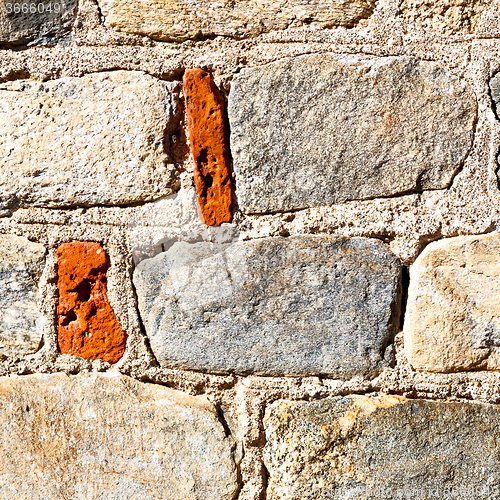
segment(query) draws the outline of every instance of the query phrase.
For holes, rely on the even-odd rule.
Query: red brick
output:
[[[58,320],[58,343],[61,353],[74,355],[91,360],[100,359],[113,363],[117,362],[122,356],[125,348],[127,336],[117,319],[107,297],[107,287],[106,283],[107,261],[105,251],[99,243],[85,242],[74,242],[60,245],[57,251],[58,265],[58,276],[59,303],[57,308]]]
[[[231,206],[232,196],[231,177],[226,132],[224,102],[214,82],[212,75],[200,69],[190,69],[185,72],[183,81],[186,104],[187,121],[191,150],[195,165],[194,174],[195,185],[204,222],[208,225],[215,226],[232,221]]]

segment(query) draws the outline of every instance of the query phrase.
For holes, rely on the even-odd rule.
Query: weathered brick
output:
[[[231,177],[227,145],[225,121],[224,102],[215,85],[212,75],[200,69],[186,70],[183,81],[186,100],[186,106],[187,120],[191,150],[195,165],[194,172],[194,178],[200,207],[204,222],[208,225],[219,225],[232,220],[231,207],[232,198]]]
[[[107,297],[107,261],[105,252],[99,243],[83,242],[61,244],[57,250],[59,303],[57,310],[59,327],[58,332],[58,342],[61,353],[75,355],[87,359],[100,359],[113,363],[119,360],[123,354],[127,337],[116,317]]]

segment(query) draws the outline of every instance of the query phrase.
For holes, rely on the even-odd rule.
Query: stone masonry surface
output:
[[[36,0],[30,3],[24,2],[4,1],[0,10],[0,45],[17,45],[32,42],[49,41],[58,35],[64,34],[71,26],[76,16],[77,0],[43,0]]]
[[[0,239],[1,259],[0,334],[0,390],[10,391],[9,403],[0,403],[0,499],[107,499],[148,498],[262,500],[354,498],[500,500],[497,435],[500,388],[496,332],[496,238],[500,237],[499,153],[500,149],[500,4],[499,0],[255,1],[204,1],[14,0],[11,15],[6,1],[0,5]],[[58,248],[74,242],[99,245],[106,259],[106,318],[116,320],[126,338],[115,360],[89,359],[59,350],[59,278],[71,287],[71,278],[58,265]],[[189,128],[188,78],[193,70],[219,92],[226,112],[226,130],[232,189],[231,222],[205,225],[196,187],[196,160]],[[401,271],[401,300],[387,313]],[[251,173],[251,153],[263,150],[266,154]],[[361,243],[380,250],[342,252]],[[202,131],[206,124],[197,115],[192,125]],[[173,325],[169,335],[149,336]],[[415,303],[423,321],[413,321]],[[301,345],[289,332],[302,332]],[[12,483],[2,473],[18,474]],[[46,7],[61,4],[60,13]]]
[[[347,396],[311,402],[295,402],[279,401],[269,407],[264,420],[267,439],[265,459],[270,475],[268,493],[268,500],[301,500],[305,498],[317,500],[342,500],[349,498],[377,500],[404,498],[408,500],[435,498],[455,498],[459,500],[500,499],[500,455],[496,444],[499,437],[498,422],[500,411],[497,406],[470,403],[411,400],[396,396],[371,397],[367,396]]]
[[[58,316],[58,343],[61,353],[77,355],[87,359],[100,359],[113,363],[120,359],[124,351],[127,337],[116,317],[107,297],[107,261],[105,253],[100,243],[78,242],[62,244],[57,250],[59,280],[58,278],[59,301],[57,310]]]
[[[134,274],[141,316],[155,356],[164,366],[215,372],[250,372],[271,375],[321,375],[347,377],[357,374],[373,375],[385,364],[384,351],[395,332],[399,321],[400,264],[383,243],[368,239],[339,239],[326,236],[304,236],[289,238],[266,239],[218,246],[210,243],[176,243],[166,252],[140,263]]]
[[[142,383],[119,373],[70,376],[64,374],[0,377],[0,422],[3,436],[0,445],[0,496],[13,500],[59,500],[63,499],[86,500],[151,500],[160,498],[166,500],[233,500],[237,491],[237,475],[233,452],[234,444],[219,421],[215,407],[204,397],[192,397],[160,386]]]
[[[410,362],[415,369],[434,371],[453,371],[477,369],[500,369],[500,313],[499,308],[500,286],[500,235],[485,235],[454,238],[431,243],[412,266],[407,311],[405,322],[405,347]]]
[[[263,67],[244,69],[234,78],[229,99],[228,112],[231,130],[231,147],[236,177],[239,207],[246,213],[278,212],[357,199],[396,195],[407,192],[447,187],[471,148],[476,111],[474,95],[464,84],[437,64],[406,57],[372,58],[362,56],[323,54],[283,60]]]
[[[192,38],[199,39],[220,35],[240,38],[274,30],[311,23],[324,27],[339,26],[352,26],[372,13],[376,0],[287,0],[278,2],[273,0],[238,0],[230,2],[215,2],[207,0],[149,0],[137,3],[132,0],[99,0],[99,5],[105,17],[108,26],[124,31],[148,36],[157,40],[174,41],[181,41]]]
[[[13,235],[0,235],[0,249],[2,257],[0,264],[0,355],[7,356],[21,356],[35,352],[41,343],[44,319],[38,307],[37,302],[38,289],[37,285],[44,268],[46,250],[42,245],[31,242],[24,238]]]
[[[66,78],[44,83],[26,80],[0,84],[0,210],[29,205],[55,207],[59,206],[124,204],[155,199],[172,193],[176,186],[175,170],[164,150],[165,135],[176,120],[178,95],[175,85],[163,82],[140,72],[117,71],[89,75],[79,78]]]
[[[216,87],[212,75],[200,69],[192,69],[185,72],[183,80],[186,103],[186,110],[190,144],[194,163],[194,180],[198,196],[202,218],[206,224],[212,226],[231,221],[232,217],[231,211],[232,197],[230,165],[227,147],[227,138],[225,122],[225,104]]]

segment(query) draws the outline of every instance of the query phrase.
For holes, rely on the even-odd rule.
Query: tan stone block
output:
[[[226,436],[215,407],[204,397],[192,397],[158,385],[142,383],[117,373],[68,375],[62,374],[0,377],[0,497],[12,500],[58,500],[62,499],[83,500],[154,500],[233,500],[238,489],[236,468],[233,456],[234,441]]]
[[[168,41],[183,41],[189,39],[205,38],[213,36],[248,37],[275,30],[284,29],[291,26],[299,26],[313,22],[322,27],[345,26],[353,26],[362,19],[370,16],[375,6],[376,0],[287,0],[283,3],[272,0],[241,0],[231,1],[225,0],[216,2],[204,0],[146,0],[138,2],[137,0],[99,0],[99,5],[108,25],[121,31],[143,35],[159,40]]]
[[[411,267],[409,294],[404,326],[405,336],[405,350],[411,364],[415,369],[436,372],[450,372],[477,369],[500,370],[500,237],[497,233],[492,235],[458,237],[431,243]]]
[[[0,84],[0,210],[28,206],[61,207],[79,205],[114,205],[153,200],[174,193],[178,184],[176,170],[165,147],[179,115],[177,83],[161,81],[145,73],[133,71],[114,71],[58,79],[46,82],[23,80]]]

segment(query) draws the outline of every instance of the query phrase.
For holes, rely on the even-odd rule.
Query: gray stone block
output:
[[[477,110],[476,98],[469,87],[436,63],[405,56],[383,58],[354,55],[316,54],[281,60],[264,66],[243,69],[233,80],[229,97],[228,111],[231,133],[231,144],[239,207],[246,213],[278,212],[361,199],[399,195],[416,191],[447,188],[467,156],[472,144]]]
[[[0,209],[6,210],[21,206],[65,207],[79,205],[116,205],[153,200],[173,193],[178,185],[176,171],[165,148],[172,130],[177,124],[179,91],[177,83],[163,82],[142,72],[128,71],[116,71],[90,74],[80,77],[70,77],[44,82],[24,80],[0,84]]]
[[[269,472],[267,495],[268,500],[343,500],[348,499],[371,500],[417,500],[428,499],[487,500],[500,498],[500,459],[498,451],[500,408],[494,405],[472,403],[411,400],[395,396],[370,397],[366,396],[348,396],[309,402],[276,402],[267,409],[264,423],[266,431],[265,463]]]
[[[77,0],[3,0],[0,6],[0,44],[5,45],[31,44],[49,40],[62,35],[71,28],[77,11]]]
[[[381,241],[361,238],[347,239],[328,236],[303,236],[298,237],[267,239],[218,245],[210,243],[176,243],[166,252],[141,262],[133,275],[138,296],[140,313],[154,353],[162,365],[179,368],[215,372],[255,373],[269,375],[322,375],[334,377],[349,377],[357,374],[374,375],[384,364],[384,351],[398,326],[401,264]]]
[[[0,264],[0,354],[10,357],[21,357],[35,352],[41,343],[44,319],[37,306],[38,281],[44,269],[46,249],[41,245],[14,235],[0,235],[0,252],[2,256]]]

